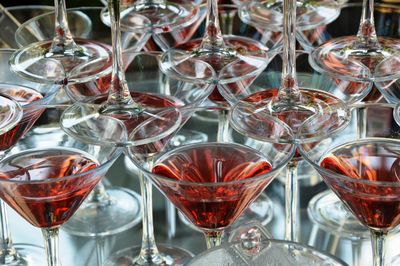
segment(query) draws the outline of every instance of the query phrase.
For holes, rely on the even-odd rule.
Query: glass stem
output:
[[[217,142],[229,142],[230,137],[229,128],[229,121],[228,117],[229,113],[229,110],[223,109],[224,110],[220,110],[218,114],[218,127],[217,138]]]
[[[365,107],[359,107],[361,108],[357,108],[357,134],[359,139],[362,139],[366,137],[367,135],[367,111]]]
[[[108,205],[110,202],[110,197],[106,191],[106,190],[102,181],[98,183],[93,190],[89,195],[89,196],[85,202],[88,203],[95,203],[101,205]]]
[[[222,239],[223,231],[206,231],[204,233],[206,241],[207,249],[210,249],[214,247],[220,246],[222,242]]]
[[[387,232],[384,231],[371,229],[370,231],[371,233],[371,237],[373,253],[373,266],[383,266],[385,265],[386,245],[385,246]]]
[[[284,15],[283,28],[283,51],[282,55],[283,63],[281,86],[279,91],[278,98],[279,100],[288,101],[298,101],[300,96],[300,92],[297,85],[296,74],[296,39],[295,35],[296,29],[296,0],[283,0],[283,11]]]
[[[59,54],[63,55],[67,54],[74,55],[76,51],[81,51],[80,47],[74,42],[71,32],[68,25],[67,16],[66,4],[65,0],[54,0],[55,10],[55,36],[51,45],[49,53],[51,55],[55,55]]]
[[[166,200],[166,209],[167,223],[168,233],[167,231],[167,236],[169,240],[173,238],[176,234],[176,209],[174,205],[168,200]]]
[[[114,111],[122,108],[123,109],[132,108],[139,112],[141,110],[140,105],[135,103],[132,98],[126,81],[123,66],[121,42],[120,21],[120,0],[110,0],[108,1],[111,23],[111,29],[112,51],[112,74],[109,95],[107,103],[106,111]]]
[[[48,266],[61,266],[61,264],[59,254],[59,228],[57,227],[55,228],[48,228],[42,229],[42,233],[45,241],[45,247],[47,256]]]
[[[103,265],[105,256],[104,255],[105,243],[105,239],[101,237],[95,238],[96,251],[97,265]]]
[[[0,200],[0,212],[1,218],[0,216],[1,228],[1,238],[2,244],[1,242],[0,259],[0,265],[6,265],[18,261],[18,258],[17,253],[14,247],[13,246],[8,224],[8,218],[6,210],[6,206],[3,200]]]
[[[364,49],[380,49],[381,47],[378,40],[375,27],[374,20],[374,0],[363,0],[362,13],[356,41],[353,45],[355,48]]]
[[[155,242],[154,231],[153,213],[152,202],[152,185],[150,181],[145,177],[143,172],[140,170],[139,177],[141,187],[142,209],[142,245],[140,254],[139,265],[144,264],[153,264],[158,265],[163,263],[164,259],[159,252]],[[148,169],[152,169],[153,159],[151,155],[147,160]]]
[[[221,30],[219,22],[218,0],[207,0],[207,12],[205,32],[200,46],[200,50],[214,51],[217,52],[225,48],[225,44],[223,39]]]
[[[298,162],[292,159],[287,166],[287,173],[285,185],[285,240],[297,242],[299,237],[298,234],[299,223],[298,214],[299,216],[298,209],[298,199],[299,195],[298,190],[298,185],[297,174]]]

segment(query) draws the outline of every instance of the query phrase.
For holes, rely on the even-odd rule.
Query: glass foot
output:
[[[183,249],[163,244],[157,244],[158,249],[162,257],[162,262],[158,263],[153,262],[149,261],[143,261],[141,257],[138,256],[141,250],[140,246],[133,247],[121,250],[115,253],[109,257],[103,265],[104,266],[122,266],[145,265],[164,265],[162,266],[171,265],[177,266],[182,265],[186,265],[188,261],[192,259],[194,255],[188,251]]]
[[[250,206],[243,214],[234,224],[233,227],[237,227],[241,224],[247,221],[256,221],[260,222],[264,227],[272,220],[273,216],[273,203],[269,197],[263,193],[250,205]],[[181,222],[195,231],[202,232],[201,230],[188,221],[184,215],[180,212],[177,212]]]
[[[161,33],[173,31],[188,26],[200,18],[200,7],[191,1],[184,0],[179,2],[168,1],[161,4],[156,1],[136,3],[121,11],[121,28],[123,31],[138,32],[149,32],[158,34]],[[110,16],[108,9],[104,9],[101,15],[101,19],[106,25],[110,25]]]
[[[135,192],[125,188],[117,187],[107,188],[106,191],[108,198],[103,202],[85,202],[78,210],[70,220],[62,226],[62,229],[70,234],[80,236],[105,236],[119,233],[129,229],[138,224],[141,220],[141,212],[140,195]]]
[[[5,266],[47,266],[47,260],[45,255],[45,251],[42,247],[34,245],[28,244],[13,244],[13,246],[17,252],[17,259],[12,259],[16,257],[4,258],[0,255],[0,265]]]
[[[86,82],[94,80],[111,72],[111,52],[109,46],[99,42],[76,38],[75,41],[78,46],[76,50],[69,50],[59,51],[56,53],[49,53],[53,41],[44,41],[33,43],[16,51],[10,58],[10,66],[13,71],[24,78],[30,81],[46,84],[69,84]]]
[[[310,201],[308,208],[308,215],[310,219],[325,231],[336,233],[341,236],[352,238],[356,238],[369,239],[370,235],[369,230],[358,221],[351,212],[347,210],[347,209],[339,199],[332,191],[328,190],[318,194]]]

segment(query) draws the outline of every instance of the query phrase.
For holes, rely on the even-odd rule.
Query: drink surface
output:
[[[213,143],[180,150],[172,155],[157,163],[153,169],[153,173],[169,178],[158,182],[160,187],[170,199],[190,220],[194,224],[205,229],[214,229],[223,228],[233,223],[247,207],[262,191],[272,178],[254,180],[247,182],[225,183],[248,179],[268,173],[272,168],[271,164],[253,150],[244,146],[234,145],[221,145]],[[187,184],[171,184],[168,179],[191,182]]]
[[[70,218],[99,180],[101,176],[96,176],[96,173],[91,172],[85,174],[85,172],[99,166],[98,162],[88,154],[82,152],[78,150],[65,148],[52,148],[44,150],[32,150],[9,156],[0,163],[0,196],[7,203],[30,223],[37,227],[53,227],[61,224]],[[77,177],[54,180],[56,178],[61,178],[81,174]],[[1,182],[1,180],[20,181],[25,182]]]
[[[398,149],[393,142],[389,142],[374,140],[363,140],[341,146],[330,152],[320,162],[321,167],[328,169],[338,174],[344,175],[354,180],[354,182],[340,180],[339,177],[330,177],[325,174],[325,179],[333,189],[346,203],[361,222],[373,228],[392,228],[400,223],[400,160]],[[377,182],[389,182],[384,185],[377,183],[364,183],[357,180]]]

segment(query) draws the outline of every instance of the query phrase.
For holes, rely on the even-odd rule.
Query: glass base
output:
[[[175,247],[169,245],[161,244],[157,244],[158,249],[161,255],[164,259],[163,263],[153,263],[150,261],[145,262],[140,260],[138,256],[141,250],[140,246],[133,247],[121,250],[115,253],[109,257],[103,265],[104,266],[122,266],[145,265],[164,265],[162,266],[172,265],[177,266],[182,265],[186,265],[188,261],[192,259],[194,255],[188,251]]]
[[[47,266],[47,259],[45,255],[45,251],[42,247],[34,245],[28,244],[20,244],[16,243],[18,244],[13,244],[13,247],[16,249],[18,256],[17,260],[11,260],[7,261],[0,257],[0,265],[5,266]]]
[[[109,197],[105,202],[85,202],[71,218],[68,222],[64,224],[61,228],[68,233],[73,235],[89,237],[100,236],[106,236],[119,233],[129,229],[138,224],[141,220],[141,199],[139,194],[126,188],[115,187],[113,188],[107,188],[106,191]]]
[[[11,70],[29,81],[46,84],[71,84],[92,81],[111,72],[111,63],[112,65],[110,46],[90,40],[76,38],[75,41],[78,46],[73,49],[60,48],[60,51],[49,52],[53,41],[44,41],[33,43],[16,51],[10,59]]]
[[[317,89],[299,88],[298,95],[288,96],[288,98],[280,99],[278,89],[267,89],[252,94],[241,100],[230,110],[231,126],[237,131],[254,139],[264,142],[268,141],[273,142],[293,142],[294,138],[299,142],[314,142],[323,139],[348,125],[350,121],[350,115],[344,102],[331,94]],[[285,133],[288,126],[294,134]],[[301,155],[296,151],[295,158]]]
[[[264,226],[270,223],[273,218],[274,211],[273,207],[273,203],[269,197],[263,193],[249,206],[249,207],[239,218],[232,226],[235,227],[239,227],[242,222],[249,221],[256,221],[260,222]],[[181,212],[177,212],[181,222],[192,229],[199,232],[203,232],[198,228],[191,223]]]
[[[379,68],[380,63],[384,60],[389,58],[396,53],[400,48],[400,44],[397,39],[385,37],[378,38],[379,44],[377,44],[373,47],[368,47],[359,42],[356,36],[347,36],[333,39],[316,48],[310,55],[310,65],[319,72],[328,74],[338,78],[350,79],[356,81],[375,81],[385,79],[385,76],[389,76],[395,74],[396,72],[387,71],[387,65],[382,65],[382,69]]]
[[[192,1],[183,0],[178,2],[168,1],[164,2],[161,4],[154,1],[148,2],[139,1],[125,9],[121,7],[121,19],[120,23],[122,31],[139,32],[149,32],[157,34],[160,33],[164,33],[174,31],[190,25],[199,19],[201,15],[200,12],[199,5],[195,5]],[[101,13],[101,19],[106,25],[110,25],[110,15],[107,8]]]
[[[326,231],[332,233],[332,232],[344,237],[353,238],[370,239],[370,234],[368,228],[361,224],[332,191],[328,190],[318,194],[311,200],[307,209],[310,220]]]
[[[268,29],[276,32],[283,30],[283,1],[279,0],[271,1],[258,0],[254,1],[250,1],[240,6],[239,13],[240,18],[246,23],[254,26],[263,30]],[[337,18],[340,14],[341,6],[338,1],[332,0],[324,0],[317,3],[306,3],[299,1],[297,2],[296,17],[296,27],[301,30],[308,30],[316,28],[320,26],[329,24]],[[234,0],[235,3],[240,4],[241,0]]]
[[[251,238],[249,239],[244,239],[243,241],[223,244],[219,247],[208,250],[196,256],[188,265],[193,266],[216,265],[282,265],[287,266],[310,265],[319,265],[342,266],[347,265],[347,264],[332,256],[321,252],[312,248],[298,243],[276,240],[262,240]]]

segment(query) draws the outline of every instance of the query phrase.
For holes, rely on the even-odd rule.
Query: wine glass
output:
[[[70,84],[89,81],[97,78],[109,73],[111,64],[111,52],[108,46],[102,43],[97,41],[78,38],[74,40],[68,24],[65,0],[55,0],[55,22],[53,40],[37,41],[21,48],[14,53],[10,60],[10,67],[14,72],[28,80],[46,84],[52,83],[65,85]],[[34,27],[30,32],[36,35]],[[81,21],[86,21],[83,15]]]
[[[0,40],[1,38],[0,47],[3,48],[11,48],[15,49],[18,48],[15,38],[15,33],[19,26],[26,21],[36,16],[52,11],[52,6],[35,5],[29,6],[25,5],[23,6],[19,6],[5,7],[0,4],[0,25],[3,29],[0,33]]]
[[[286,139],[280,139],[273,135],[268,135],[263,132],[264,126],[262,117],[266,114],[278,117],[287,124],[294,132],[295,140],[307,141],[317,138],[321,138],[325,135],[343,128],[349,121],[347,108],[344,102],[332,94],[319,90],[304,87],[296,81],[296,52],[295,48],[296,16],[296,1],[286,0],[283,3],[283,14],[284,12],[282,67],[281,83],[279,89],[263,90],[249,95],[249,91],[233,91],[229,88],[225,88],[221,91],[229,101],[235,104],[230,114],[231,125],[238,131],[259,140],[282,142],[291,141]],[[288,165],[285,192],[285,206],[286,218],[285,239],[297,241],[298,237],[298,215],[297,165],[300,158],[298,153]],[[318,114],[324,114],[327,119],[323,125],[327,125],[316,132],[299,132],[298,130],[301,124],[311,117]],[[362,86],[365,84],[357,84],[355,91],[351,90],[350,94],[362,95],[364,90],[368,90],[371,86]],[[348,92],[348,88],[345,82],[344,90],[338,91]]]
[[[255,199],[273,179],[286,164],[294,154],[294,145],[288,144],[279,145],[256,142],[247,142],[243,136],[238,136],[234,143],[218,142],[207,142],[184,145],[177,148],[166,147],[164,151],[156,155],[153,162],[149,163],[145,156],[132,147],[127,148],[127,154],[138,168],[145,173],[146,178],[150,179],[159,189],[186,217],[192,223],[201,229],[205,235],[208,249],[221,244],[221,239],[224,229],[232,224]],[[266,120],[271,130],[279,134],[288,136],[292,133],[284,124],[271,117],[271,121]],[[194,112],[219,112],[221,108],[215,107],[201,107],[195,108]],[[244,143],[253,143],[255,146],[248,146]],[[267,150],[270,152],[259,152]]]
[[[302,155],[319,173],[325,182],[362,224],[370,229],[374,257],[373,265],[385,265],[385,235],[399,224],[397,211],[399,202],[398,193],[398,177],[397,179],[399,137],[398,130],[398,125],[392,117],[394,105],[365,103],[367,104],[354,105],[354,109],[362,108],[371,116],[371,120],[366,120],[366,135],[360,137],[357,115],[352,117],[352,121],[346,129],[339,134],[333,134],[315,145],[315,143],[301,144],[299,148]],[[379,112],[385,113],[384,120],[379,116]],[[314,122],[310,120],[309,127],[315,126]],[[381,123],[377,123],[377,116]],[[352,111],[357,114],[357,110]]]
[[[241,19],[245,22],[261,29],[267,29],[275,31],[283,31],[284,23],[284,15],[283,0],[275,0],[271,1],[261,0],[250,1],[246,0],[232,0],[238,6]],[[339,0],[325,0],[316,2],[300,1],[296,1],[296,17],[295,19],[297,28],[297,32],[314,29],[323,25],[327,25],[333,21],[339,16],[342,6],[345,1]]]
[[[368,80],[373,81],[384,78],[383,73],[377,70],[377,66],[384,60],[397,52],[400,47],[400,43],[397,39],[388,37],[378,37],[376,32],[374,18],[374,0],[365,0],[363,3],[360,22],[357,35],[353,36],[348,36],[331,39],[318,47],[310,54],[310,64],[319,72],[326,72],[335,77],[344,78],[355,80]],[[390,75],[391,73],[386,72],[386,75]]]
[[[106,173],[115,160],[121,155],[122,149],[110,147],[102,147],[80,143],[64,134],[56,134],[62,132],[59,127],[53,130],[50,142],[48,138],[39,138],[35,135],[30,136],[29,146],[34,148],[26,149],[21,146],[12,149],[6,157],[1,161],[0,182],[0,197],[21,216],[34,226],[42,229],[46,248],[48,265],[60,265],[58,235],[59,227],[69,219],[94,187]],[[44,259],[39,263],[44,263]]]
[[[105,188],[102,181],[101,181],[71,219],[64,225],[62,229],[73,235],[86,236],[104,236],[118,233],[128,229],[139,223],[141,218],[140,213],[140,196],[135,192],[126,188],[115,187]],[[71,32],[74,36],[99,41],[106,45],[110,45],[109,28],[100,21],[100,14],[103,8],[97,7],[86,7],[82,8],[67,9],[68,18]],[[35,41],[39,37],[41,41],[50,38],[53,33],[52,29],[55,13],[53,12],[34,18],[28,21],[21,26],[16,33],[16,40],[21,47]],[[74,101],[82,101],[91,96],[97,96],[106,93],[109,87],[111,76],[107,75],[92,81],[72,84],[64,87],[67,95]],[[141,49],[144,44],[141,34],[122,33],[123,47],[131,49]],[[32,35],[31,29],[35,29],[35,35]]]
[[[330,189],[329,192],[324,192],[315,196],[315,198],[309,203],[308,212],[310,219],[326,230],[330,231],[332,230],[339,231],[341,235],[345,235],[362,238],[369,237],[369,232],[344,206],[342,202],[336,196]],[[370,94],[361,100],[364,102],[378,102],[384,95],[386,100],[392,103],[397,101],[395,96],[396,90],[394,83],[395,78],[388,76],[388,72],[396,73],[396,71],[390,63],[385,63],[385,61],[390,61],[390,57],[377,65],[375,69],[375,76],[372,80],[373,88]],[[377,34],[381,36],[393,37],[397,37],[398,33],[395,29],[391,27],[393,21],[392,12],[396,12],[399,10],[398,6],[378,3],[375,6],[374,18],[377,23],[376,28]],[[334,29],[345,23],[339,19],[329,26],[320,33],[316,33],[315,40],[311,45],[317,45],[324,41],[337,37],[336,31]],[[351,14],[359,13],[362,4],[345,4],[342,9],[343,19]],[[366,134],[362,131],[365,129],[365,122],[368,116],[362,108],[358,108],[360,135]],[[349,24],[347,20],[344,35],[355,31],[359,24]],[[312,42],[307,40],[310,44]]]
[[[46,105],[50,104],[54,98],[60,86],[55,85],[47,86],[27,81],[15,75],[10,69],[8,63],[9,59],[15,51],[11,49],[0,49],[0,93],[17,101],[22,106],[22,118],[13,128],[0,136],[1,141],[0,150],[0,157],[4,158],[12,147],[27,133],[35,122],[41,115],[46,108]],[[0,238],[4,240],[2,245],[1,258],[5,265],[23,264],[24,263],[35,265],[40,265],[43,261],[42,249],[34,245],[14,244],[12,242],[10,233],[8,229],[8,221],[6,212],[4,202],[0,201],[0,221],[2,229]]]

